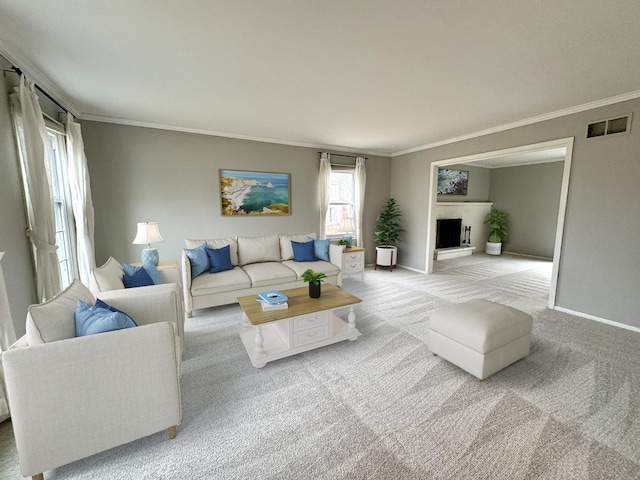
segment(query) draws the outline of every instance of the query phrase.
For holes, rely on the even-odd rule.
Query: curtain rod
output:
[[[69,110],[53,97],[49,93],[44,90],[38,85],[34,83],[35,88],[43,94],[66,113],[69,113]],[[14,73],[21,75],[23,72],[19,67],[13,66],[11,70],[4,70],[5,72]]]
[[[358,156],[348,155],[339,154],[335,154],[327,152],[323,152],[319,151],[316,153],[320,154],[324,153],[328,153],[332,156],[337,156],[349,158],[358,158]],[[369,158],[367,157],[361,157],[364,158],[366,160]]]

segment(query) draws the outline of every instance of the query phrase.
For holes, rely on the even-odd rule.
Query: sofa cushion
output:
[[[101,267],[95,268],[92,272],[93,278],[100,292],[101,291],[124,289],[123,276],[123,269],[120,263],[112,257],[110,257]]]
[[[330,239],[320,240],[315,239],[312,237],[307,237],[307,240],[314,242],[314,252],[316,259],[326,261],[330,261],[329,257]]]
[[[318,260],[314,262],[298,262],[291,260],[282,262],[282,265],[287,267],[295,272],[298,280],[306,269],[312,269],[317,272],[325,273],[328,276],[334,276],[339,274],[340,270],[337,266],[329,262]]]
[[[26,334],[29,345],[41,344],[75,337],[75,321],[74,316],[78,300],[93,304],[95,299],[91,292],[77,278],[63,291],[46,302],[29,306],[26,322]]]
[[[124,274],[123,275],[123,282],[126,288],[131,288],[155,285],[152,278],[144,267],[133,266],[128,264],[123,264],[122,266]]]
[[[228,270],[232,270],[234,267],[231,262],[230,255],[230,245],[226,245],[223,247],[218,249],[214,249],[207,247],[205,249],[209,258],[210,267],[209,272],[212,273],[216,273]]]
[[[315,233],[307,233],[309,234],[279,235],[280,247],[280,255],[282,261],[291,260],[294,258],[294,254],[292,246],[290,241],[303,242],[307,242],[307,237],[315,239],[316,235]]]
[[[190,248],[184,249],[185,254],[189,259],[191,266],[191,275],[192,279],[196,277],[209,270],[210,268],[209,258],[206,251],[207,245],[205,241],[198,246],[194,248]]]
[[[296,275],[293,271],[279,262],[264,262],[262,263],[257,263],[244,266],[243,269],[251,280],[251,287],[260,287],[283,284],[297,281]]]
[[[234,267],[234,269],[212,274],[207,274],[201,275],[193,279],[191,286],[191,293],[194,297],[250,288],[251,286],[251,280],[241,267]]]
[[[299,262],[315,261],[317,259],[314,252],[314,245],[313,241],[309,241],[301,242],[291,241],[294,254],[294,261]]]
[[[249,264],[264,262],[280,262],[280,247],[278,235],[270,235],[272,236],[240,237],[237,238],[239,263],[242,266]]]
[[[112,311],[108,309],[97,307],[78,299],[75,314],[75,321],[76,337],[84,336],[128,328],[137,326],[129,316],[119,311]]]
[[[202,244],[202,243],[206,243],[209,248],[216,249],[224,247],[226,245],[230,245],[230,256],[231,262],[233,266],[238,266],[238,244],[236,238],[231,237],[231,238],[218,239],[198,240],[189,239],[185,240],[186,246],[188,248],[195,248]]]

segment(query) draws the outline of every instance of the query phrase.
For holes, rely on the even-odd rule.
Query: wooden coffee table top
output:
[[[279,290],[288,297],[288,308],[281,310],[263,311],[260,302],[256,301],[257,294],[247,296],[239,297],[238,301],[240,305],[251,324],[256,325],[273,321],[326,310],[331,310],[355,304],[361,302],[361,300],[338,287],[327,283],[323,283],[321,289],[321,297],[316,299],[309,297],[309,291],[308,286],[285,290]]]

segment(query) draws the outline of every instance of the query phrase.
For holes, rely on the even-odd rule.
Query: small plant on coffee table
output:
[[[312,298],[319,298],[321,293],[321,282],[323,282],[326,277],[326,274],[322,272],[317,272],[311,269],[307,269],[302,273],[301,277],[303,281],[309,283],[309,296]]]

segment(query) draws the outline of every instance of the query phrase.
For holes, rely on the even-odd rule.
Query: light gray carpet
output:
[[[236,305],[203,310],[185,324],[186,345],[182,381],[183,420],[175,440],[169,441],[165,431],[46,473],[46,479],[526,479],[640,479],[640,334],[546,309],[551,263],[509,256],[491,257],[480,254],[471,257],[436,262],[437,273],[430,277],[404,270],[366,270],[364,282],[346,278],[344,288],[363,299],[357,310],[357,325],[362,335],[357,341],[340,343],[268,364],[263,370],[252,367],[239,338],[240,308]],[[480,383],[462,370],[429,353],[427,327],[431,311],[443,306],[472,298],[486,298],[524,310],[535,317],[531,355]],[[0,478],[15,476],[15,450],[5,438],[11,434],[7,421],[0,428],[3,439]]]

